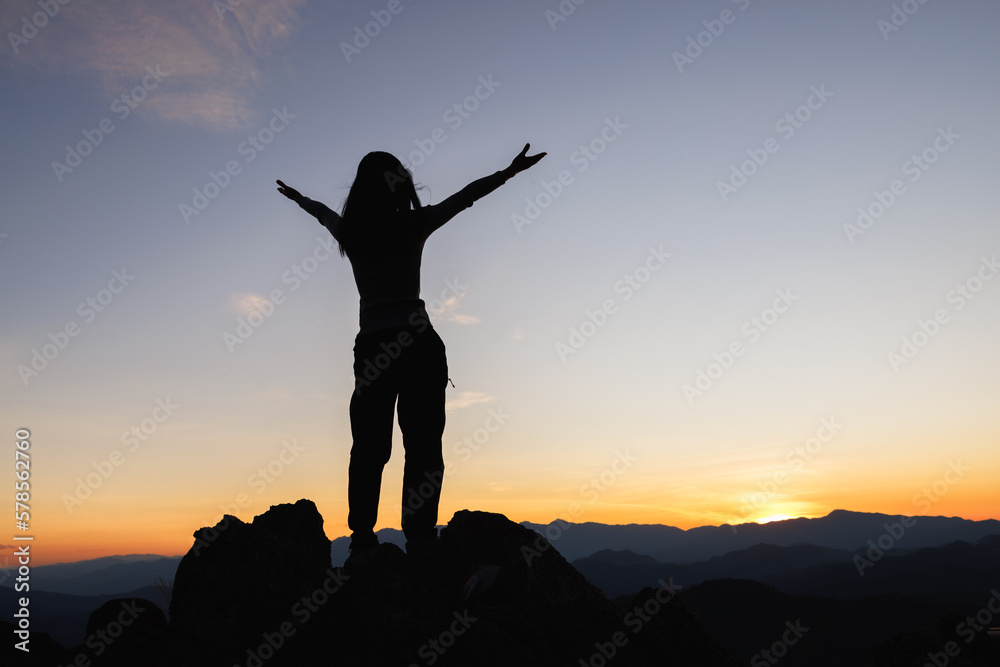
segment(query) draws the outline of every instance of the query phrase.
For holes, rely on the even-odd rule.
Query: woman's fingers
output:
[[[297,198],[299,194],[296,190],[290,187],[285,184],[280,180],[276,180],[276,181],[280,187],[277,188],[280,193],[293,200]]]
[[[527,156],[527,152],[530,147],[530,143],[526,143],[522,151],[514,160],[514,166],[519,172],[529,168],[538,162],[538,161],[547,154],[543,152],[533,156]]]

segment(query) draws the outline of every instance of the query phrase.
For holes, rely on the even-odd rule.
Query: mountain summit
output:
[[[652,582],[623,609],[613,603],[571,566],[544,537],[497,514],[469,511],[456,512],[438,540],[408,554],[393,544],[383,544],[362,554],[345,569],[331,566],[329,542],[323,531],[323,520],[312,501],[273,506],[248,524],[228,515],[214,527],[195,531],[195,543],[178,566],[167,625],[109,646],[98,657],[84,645],[66,653],[70,665],[81,652],[97,667],[113,665],[255,667],[341,665],[353,666],[506,665],[550,667],[615,663],[639,667],[663,664],[667,657],[676,664],[714,666],[736,665],[676,598],[670,581]]]

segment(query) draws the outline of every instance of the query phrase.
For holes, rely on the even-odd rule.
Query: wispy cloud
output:
[[[251,312],[258,311],[265,312],[262,306],[269,301],[265,297],[252,293],[234,293],[231,297],[231,306],[233,311],[242,316],[247,317]]]
[[[462,391],[456,398],[451,401],[446,402],[445,409],[447,414],[476,404],[492,401],[496,399],[494,397],[480,392]]]
[[[260,391],[254,392],[255,397],[274,403],[287,402],[300,403],[305,400],[316,400],[328,404],[337,400],[340,396],[335,394],[324,392],[304,392],[295,386],[285,385],[275,385],[265,388]]]
[[[470,315],[456,313],[452,313],[446,320],[459,324],[475,324],[481,322],[480,318]]]
[[[426,303],[427,310],[436,321],[450,322],[464,325],[481,323],[478,317],[458,312],[459,307],[467,292],[465,288],[460,288],[457,284],[446,281],[448,288],[440,298],[432,299]],[[444,298],[449,291],[451,295]],[[460,294],[456,289],[461,289]]]
[[[218,130],[233,130],[248,127],[255,122],[254,100],[266,81],[273,56],[296,32],[301,22],[297,10],[306,0],[242,0],[239,4],[231,3],[232,11],[220,11],[208,0],[173,0],[164,3],[151,0],[73,0],[64,6],[15,51],[7,44],[2,59],[9,68],[35,70],[51,75],[69,75],[93,86],[111,99],[136,86],[150,67],[161,67],[170,77],[137,111],[167,120]],[[14,0],[0,4],[0,25],[4,32],[19,32],[23,18],[39,13],[38,3],[28,0]]]

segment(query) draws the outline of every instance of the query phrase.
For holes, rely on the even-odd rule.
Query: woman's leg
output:
[[[355,346],[354,372],[356,380],[350,406],[350,416],[353,440],[350,458],[348,495],[349,509],[348,523],[352,533],[352,544],[357,543],[363,548],[375,544],[374,527],[376,523],[383,468],[390,458],[394,409],[398,390],[395,378],[397,374],[392,366],[372,372],[373,364],[366,364],[366,360],[374,360],[381,351],[379,347],[380,338],[367,334],[358,336]]]
[[[448,371],[444,344],[432,327],[415,336],[415,344],[406,351],[409,358],[400,381],[397,411],[405,452],[402,507],[402,528],[407,540],[435,537],[439,502],[444,471],[442,452],[442,439],[445,423],[445,390],[448,379]]]

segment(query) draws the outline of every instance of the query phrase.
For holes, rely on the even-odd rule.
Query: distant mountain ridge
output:
[[[676,596],[667,582],[644,587],[625,610],[609,600],[548,544],[527,561],[524,550],[533,550],[538,535],[498,514],[465,510],[456,513],[438,539],[406,553],[393,544],[382,544],[356,557],[348,568],[330,566],[330,543],[323,530],[323,520],[312,500],[302,499],[293,504],[275,505],[248,524],[229,516],[215,527],[196,530],[196,541],[177,568],[167,617],[152,599],[133,596],[106,601],[90,613],[80,643],[60,644],[34,623],[30,656],[19,654],[11,641],[0,650],[0,664],[30,664],[39,667],[72,664],[84,667],[156,667],[238,665],[284,667],[433,665],[457,667],[476,665],[570,666],[616,656],[623,666],[654,667],[668,652],[677,663],[697,667],[738,667]],[[17,626],[0,618],[0,626],[9,637]]]
[[[868,539],[877,542],[887,531],[886,524],[891,527],[900,521],[900,515],[834,510],[825,517],[791,519],[763,524],[749,523],[736,525],[706,526],[683,530],[675,527],[652,524],[609,525],[596,523],[575,524],[559,520],[546,525],[524,522],[520,523],[547,537],[570,562],[605,549],[648,555],[661,562],[690,563],[701,561],[761,544],[784,546],[807,544],[839,550],[853,551],[868,547]],[[974,542],[985,536],[1000,534],[1000,521],[993,519],[974,521],[957,517],[920,516],[909,518],[910,526],[903,529],[901,537],[892,539],[893,546],[906,549],[940,546],[955,541]]]
[[[694,563],[764,544],[779,546],[810,545],[851,552],[866,548],[868,540],[875,542],[887,532],[885,526],[899,521],[900,516],[835,510],[823,518],[800,518],[761,524],[754,523],[699,527],[686,530],[658,524],[611,525],[589,522],[576,524],[558,520],[546,525],[527,522],[519,523],[547,537],[571,563],[603,550],[627,551],[659,561],[679,564]],[[94,595],[126,593],[152,584],[156,577],[172,578],[181,556],[136,555],[112,556],[76,562],[32,567],[32,589],[79,595]],[[939,546],[958,541],[975,542],[987,535],[1000,535],[1000,522],[994,519],[975,521],[954,517],[915,517],[913,523],[893,545],[896,551]],[[336,565],[342,564],[347,557],[350,538],[345,536],[331,540],[331,562]],[[400,530],[387,528],[377,532],[380,542],[403,546],[406,540]],[[9,569],[0,576],[0,588],[14,586]]]
[[[31,586],[33,591],[43,591],[82,596],[95,596],[124,593],[152,585],[158,576],[168,580],[172,578],[181,558],[145,554],[143,555],[112,556],[72,563],[63,563],[33,567],[31,571]],[[2,588],[12,588],[14,579],[9,576],[0,584]]]
[[[690,599],[695,610],[711,620],[707,629],[734,655],[749,655],[785,621],[800,613],[811,623],[832,623],[848,635],[869,627],[865,641],[843,649],[836,659],[855,660],[894,635],[919,625],[927,627],[941,611],[971,613],[983,605],[995,579],[996,563],[1000,562],[1000,522],[941,517],[917,517],[904,521],[895,516],[838,511],[820,519],[796,519],[773,523],[681,529],[659,525],[548,524],[520,524],[550,538],[553,552],[563,549],[583,555],[570,561],[576,571],[612,598],[626,594],[631,605],[635,594],[659,580],[672,580],[683,599]],[[111,557],[32,568],[33,628],[68,647],[81,641],[90,612],[113,596],[157,600],[157,591],[150,586],[157,575],[173,580],[180,559],[145,554]],[[831,650],[838,642],[812,632],[800,648],[801,661],[789,657],[788,665],[838,665]],[[751,613],[767,597],[769,610],[752,623],[731,614],[726,596],[727,589],[743,594],[743,614]],[[9,617],[17,602],[10,577],[0,587],[0,612]],[[332,565],[343,563],[349,538],[343,537],[327,543]],[[401,531],[386,528],[378,533],[386,554],[400,553],[387,545],[404,543]],[[713,554],[697,562],[661,562],[656,554]],[[854,558],[873,556],[867,552],[881,544],[886,549],[861,576]],[[871,625],[871,620],[889,612],[903,604],[907,611],[885,627]],[[525,531],[525,539],[546,554],[546,541]],[[68,590],[102,590],[104,594],[65,595]],[[255,578],[259,585],[280,585],[280,578]],[[864,622],[852,620],[864,611]],[[232,563],[240,562],[235,549]],[[829,544],[852,545],[843,549]]]
[[[901,595],[932,600],[957,606],[977,604],[995,582],[1000,560],[1000,535],[990,535],[972,543],[960,541],[936,547],[891,550],[861,573],[854,557],[865,557],[866,550],[852,552],[811,545],[778,546],[762,544],[697,563],[663,563],[625,551],[603,551],[571,562],[577,569],[611,598],[633,593],[650,580],[668,579],[685,588],[718,579],[741,579],[762,582],[788,595],[809,595],[843,599],[880,595]]]
[[[830,564],[851,564],[852,552],[808,545],[798,545],[786,547],[761,544],[696,563],[665,563],[627,551],[601,551],[590,556],[572,561],[573,565],[611,598],[632,593],[646,581],[672,577],[675,584],[686,587],[714,579],[727,578],[754,580],[773,585],[776,581],[802,571]]]

